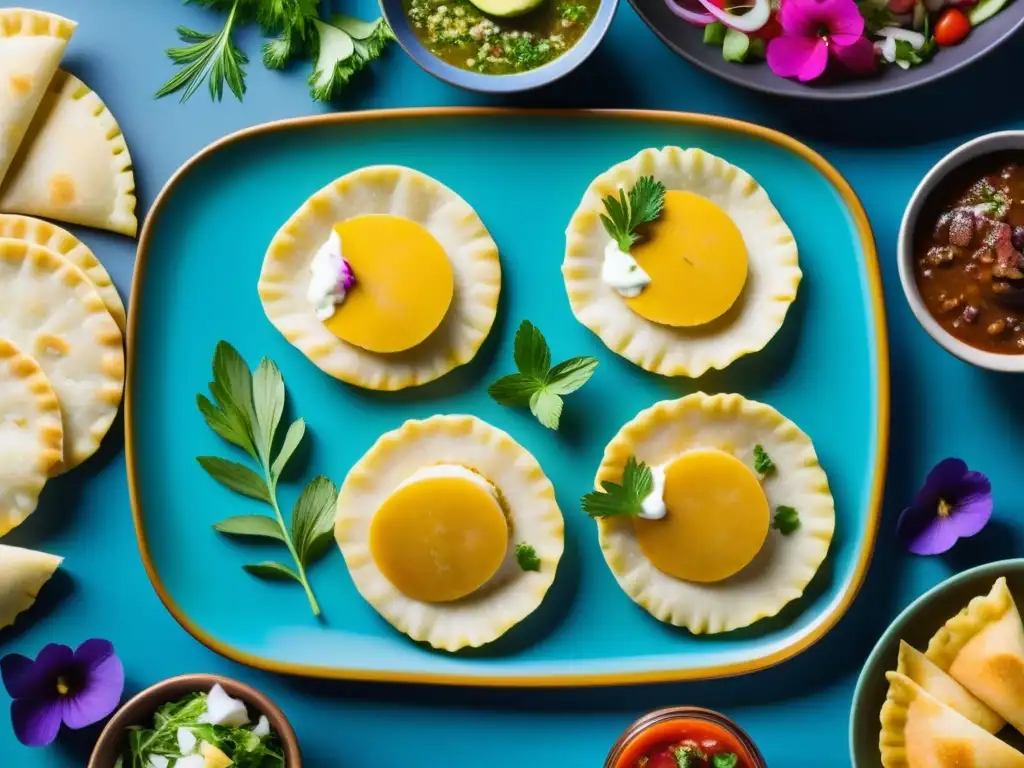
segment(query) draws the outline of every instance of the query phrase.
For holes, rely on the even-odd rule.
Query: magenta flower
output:
[[[830,59],[838,60],[842,65],[855,74],[869,74],[875,69],[876,56],[873,44],[863,35],[865,24],[855,0],[784,0],[779,11],[779,19],[782,29],[781,35],[768,41],[766,53],[767,63],[774,73],[782,77],[795,77],[802,82],[813,80],[825,72]]]
[[[959,539],[975,535],[988,523],[993,510],[990,481],[981,472],[970,471],[963,460],[948,457],[937,464],[928,475],[924,485],[914,498],[913,504],[902,512],[897,523],[897,534],[912,553],[922,555],[940,554],[949,550]]]
[[[93,724],[105,718],[117,708],[123,694],[125,679],[123,666],[109,641],[98,639],[84,641],[74,652],[66,645],[47,644],[34,661],[19,654],[10,654],[0,659],[0,672],[5,688],[12,698],[11,715],[15,736],[25,746],[44,746],[53,742],[62,724],[76,730]]]

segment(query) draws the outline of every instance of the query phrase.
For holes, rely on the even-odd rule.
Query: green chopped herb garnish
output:
[[[535,417],[546,427],[557,430],[563,406],[562,396],[575,392],[589,380],[598,366],[598,360],[593,357],[577,357],[566,360],[552,367],[550,350],[541,332],[528,321],[523,321],[516,333],[514,344],[514,359],[519,372],[502,377],[490,385],[487,392],[498,404],[510,406],[529,406]]]
[[[275,541],[286,546],[294,566],[268,560],[242,567],[257,578],[296,581],[304,588],[314,615],[320,615],[320,610],[306,575],[306,568],[326,553],[333,535],[337,489],[329,479],[321,475],[311,480],[301,493],[292,511],[290,527],[286,524],[277,497],[278,480],[305,435],[305,422],[300,418],[291,423],[275,454],[274,445],[286,399],[283,379],[277,366],[265,357],[253,374],[239,353],[227,341],[217,343],[213,361],[213,381],[209,386],[213,402],[203,395],[197,395],[198,406],[209,427],[222,438],[245,451],[259,465],[259,473],[244,464],[215,456],[200,456],[196,460],[211,477],[231,490],[270,505],[274,515],[248,514],[226,518],[213,526],[220,533]]]
[[[736,768],[738,761],[738,756],[734,753],[720,753],[713,756],[711,760],[712,768]]]
[[[779,531],[783,535],[789,535],[795,531],[800,527],[800,522],[799,515],[796,509],[790,506],[781,505],[776,508],[772,527]]]
[[[627,253],[633,244],[639,239],[638,228],[657,219],[663,209],[666,190],[664,185],[650,176],[644,176],[639,179],[629,191],[628,196],[624,190],[620,190],[618,198],[610,195],[602,199],[606,213],[600,216],[602,223],[609,235],[618,245],[621,251]]]
[[[706,755],[699,747],[686,745],[671,750],[677,764],[677,768],[696,768],[696,761],[702,761],[706,759]]]
[[[773,461],[764,449],[762,445],[758,444],[753,448],[754,464],[755,471],[762,475],[770,473],[775,467]]]
[[[541,562],[533,546],[525,543],[519,543],[515,545],[515,554],[518,565],[524,571],[539,571],[541,566]]]
[[[563,3],[558,6],[559,16],[565,21],[572,23],[578,22],[585,19],[588,14],[588,10],[586,6],[581,4]]]
[[[626,461],[621,485],[607,480],[601,483],[603,491],[592,491],[581,498],[582,510],[591,517],[607,517],[623,515],[638,515],[643,511],[642,504],[645,498],[651,494],[654,484],[651,470],[644,462],[637,462],[635,456],[630,456]]]

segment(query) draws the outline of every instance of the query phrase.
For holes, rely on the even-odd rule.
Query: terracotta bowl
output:
[[[245,702],[252,715],[259,713],[267,717],[271,727],[279,736],[283,747],[286,768],[302,768],[301,754],[295,733],[281,709],[264,695],[248,685],[229,678],[206,674],[191,674],[164,680],[142,691],[124,705],[106,725],[99,738],[90,757],[87,768],[112,768],[125,747],[126,727],[134,725],[151,726],[153,714],[158,707],[169,701],[175,701],[192,692],[209,690],[218,682],[228,694]]]

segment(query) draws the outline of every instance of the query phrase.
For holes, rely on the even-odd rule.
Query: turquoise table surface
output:
[[[699,704],[733,715],[754,736],[773,768],[848,766],[847,713],[857,673],[878,636],[904,604],[952,573],[981,562],[1024,554],[1024,493],[1016,454],[1024,429],[1019,380],[975,370],[947,355],[917,326],[900,292],[895,263],[895,238],[901,212],[918,179],[941,154],[973,134],[1022,124],[1024,104],[1003,85],[1024,52],[1020,39],[960,76],[910,95],[861,104],[819,105],[769,99],[719,82],[691,67],[666,50],[624,4],[606,41],[585,67],[560,84],[535,94],[499,99],[464,93],[431,79],[395,49],[370,75],[355,82],[337,109],[472,104],[658,108],[707,112],[742,118],[791,133],[822,153],[844,173],[864,200],[878,239],[890,323],[893,421],[886,506],[876,554],[866,583],[849,613],[822,641],[790,662],[747,677],[698,683],[601,690],[510,691],[315,682],[268,675],[227,662],[193,641],[163,609],[143,571],[132,530],[121,436],[111,434],[97,458],[46,490],[42,510],[5,540],[65,555],[64,566],[34,609],[12,630],[0,633],[0,652],[36,653],[49,640],[73,644],[95,635],[113,640],[125,663],[130,693],[172,674],[206,671],[232,675],[263,689],[287,711],[298,733],[309,766],[403,768],[413,765],[508,768],[537,765],[596,768],[621,730],[636,714],[665,704]],[[258,62],[255,32],[247,31],[240,39],[252,58],[246,101],[211,104],[203,91],[185,105],[149,97],[173,71],[162,50],[175,42],[175,25],[211,30],[219,22],[202,10],[171,0],[33,0],[33,4],[80,21],[64,65],[96,89],[119,120],[133,153],[143,213],[170,174],[195,151],[226,133],[259,122],[320,111],[307,97],[304,67],[285,76],[265,71]],[[892,533],[896,516],[935,460],[958,454],[992,478],[997,510],[989,528],[945,557],[917,559],[899,550]],[[0,765],[4,768],[82,768],[98,730],[64,734],[54,747],[34,751],[19,746],[5,718],[0,719]],[[88,232],[85,237],[127,295],[135,243]],[[373,0],[351,0],[344,9],[367,16],[375,12]],[[821,391],[823,407],[844,408]]]

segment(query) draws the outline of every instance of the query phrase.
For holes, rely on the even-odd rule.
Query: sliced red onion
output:
[[[703,27],[714,22],[715,18],[711,14],[704,11],[697,11],[686,8],[681,3],[676,0],[665,0],[666,5],[673,14],[692,24]]]
[[[884,38],[908,42],[916,51],[925,45],[926,40],[923,34],[913,30],[896,27],[884,27],[876,31],[876,36]]]
[[[740,16],[719,8],[710,0],[698,0],[708,13],[726,26],[741,32],[750,33],[755,32],[764,26],[769,20],[771,13],[771,0],[756,0],[750,10]]]

